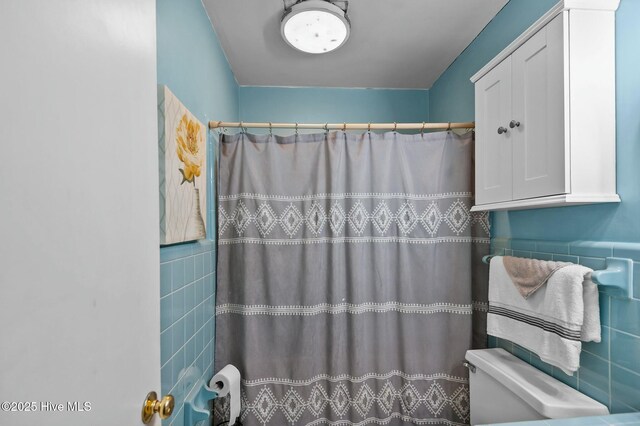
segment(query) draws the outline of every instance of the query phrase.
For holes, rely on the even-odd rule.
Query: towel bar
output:
[[[482,257],[482,262],[486,264],[490,264],[491,259],[496,255],[486,255]]]
[[[594,283],[604,286],[622,290],[625,296],[629,298],[633,298],[633,263],[632,259],[608,257],[606,260],[606,269],[592,272],[592,279]]]
[[[604,287],[622,291],[624,295],[629,298],[633,298],[633,263],[632,259],[608,257],[606,260],[606,269],[593,272],[591,277],[594,283]],[[495,255],[487,255],[482,258],[483,263],[488,264]]]

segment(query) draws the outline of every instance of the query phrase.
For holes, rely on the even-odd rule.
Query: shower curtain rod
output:
[[[235,122],[209,121],[209,129],[222,128],[258,128],[281,129],[286,128],[297,129],[347,130],[429,130],[442,129],[446,130],[455,129],[475,129],[475,122],[455,122],[433,123],[421,122],[423,123],[281,123],[259,122]]]

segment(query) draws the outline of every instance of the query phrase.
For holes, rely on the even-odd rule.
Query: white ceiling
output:
[[[283,0],[202,0],[239,84],[261,86],[405,88],[429,88],[453,61],[469,44],[509,0],[350,0],[348,12],[352,26],[350,39],[339,50],[323,55],[311,55],[296,51],[287,45],[280,35],[280,22],[283,12]]]

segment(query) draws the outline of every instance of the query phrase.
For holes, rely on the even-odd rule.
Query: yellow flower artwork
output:
[[[203,137],[201,130],[200,124],[190,119],[189,119],[185,113],[182,117],[176,130],[176,149],[178,157],[183,164],[184,168],[179,169],[183,177],[181,184],[185,182],[194,183],[194,177],[199,177],[200,175],[203,162],[201,145],[203,147]]]
[[[197,240],[206,238],[207,212],[207,176],[210,172],[207,167],[207,129],[165,85],[159,85],[158,90],[158,98],[159,138],[158,142],[159,158],[160,213],[160,244],[165,245]]]

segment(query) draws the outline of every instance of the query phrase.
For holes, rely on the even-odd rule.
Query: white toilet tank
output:
[[[609,415],[607,407],[559,381],[547,375],[502,349],[467,350],[466,358],[469,364],[470,388],[470,404],[471,424],[474,425],[544,419],[604,415]]]

